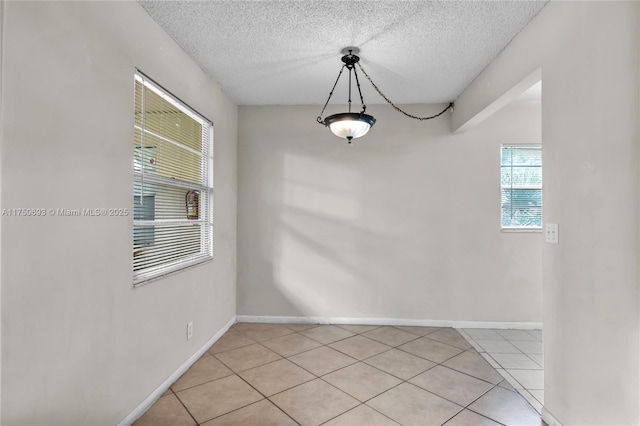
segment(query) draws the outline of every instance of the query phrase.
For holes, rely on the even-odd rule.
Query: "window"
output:
[[[501,229],[541,229],[542,225],[542,168],[541,149],[540,145],[531,146],[525,145],[517,146],[501,146]]]
[[[134,221],[133,232],[133,280],[134,286],[169,273],[213,259],[213,159],[212,124],[141,73],[135,72],[134,97],[135,109],[133,147],[132,151],[134,175],[133,190]]]

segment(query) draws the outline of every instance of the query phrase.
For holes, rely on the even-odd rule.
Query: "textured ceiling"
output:
[[[237,104],[246,105],[324,104],[342,64],[340,51],[347,46],[360,47],[361,64],[379,88],[395,103],[436,103],[453,101],[512,39],[545,5],[546,1],[229,1],[140,1],[138,1],[149,14],[222,88]],[[365,102],[369,104],[385,103],[365,78],[360,76]],[[345,103],[347,99],[346,73],[343,75],[330,103]]]

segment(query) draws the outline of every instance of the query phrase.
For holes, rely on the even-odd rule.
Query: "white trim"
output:
[[[212,124],[212,122],[189,106],[184,102],[136,68],[134,75],[134,80],[136,80],[162,98],[183,112],[202,125],[207,124]]]
[[[500,232],[505,233],[542,233],[542,227],[538,227],[540,228],[502,228],[501,227]]]
[[[562,426],[562,425],[543,405],[542,410],[541,419],[549,426]]]
[[[544,327],[542,322],[496,322],[474,321],[453,321],[454,324],[450,327],[457,328],[475,328],[498,329],[508,329],[531,330],[540,330]]]
[[[161,384],[127,416],[123,420],[118,423],[118,426],[129,426],[146,412],[170,387],[176,380],[180,377],[224,334],[237,321],[234,315],[219,331],[200,348]]]
[[[270,323],[295,324],[331,324],[328,318],[322,317],[310,317],[288,316],[261,316],[241,315],[237,315],[236,318],[238,322],[255,323],[261,323],[259,322]]]
[[[321,317],[285,316],[261,316],[239,315],[236,317],[238,322],[254,322],[277,323],[291,324],[295,323],[304,324],[339,324],[362,325],[388,325],[411,326],[451,327],[455,328],[478,328],[501,329],[542,329],[542,322],[497,322],[475,321],[435,320],[421,319],[375,318],[355,318]]]

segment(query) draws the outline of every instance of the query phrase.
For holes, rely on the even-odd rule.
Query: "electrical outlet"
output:
[[[193,321],[190,321],[187,325],[187,340],[191,339],[193,335]]]
[[[558,244],[559,242],[559,233],[558,224],[551,223],[547,223],[545,229],[545,242],[553,244]]]

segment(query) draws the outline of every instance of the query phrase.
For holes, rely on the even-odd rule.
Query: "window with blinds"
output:
[[[135,72],[134,97],[135,107],[133,147],[132,151],[134,175],[133,190],[134,219],[133,234],[133,280],[134,286],[196,264],[212,260],[213,252],[213,131],[212,123],[191,109],[140,72]]]
[[[542,161],[540,145],[521,145],[517,146],[501,146],[501,228],[506,229],[541,229],[542,225]]]

